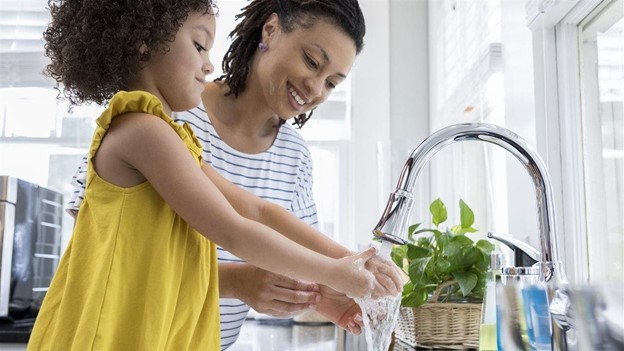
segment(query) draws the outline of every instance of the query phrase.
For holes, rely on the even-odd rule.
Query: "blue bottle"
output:
[[[531,350],[542,351],[548,351],[552,350],[551,341],[552,330],[548,299],[546,290],[543,284],[534,284],[532,285],[524,286],[522,290],[527,328],[527,332],[528,340]]]

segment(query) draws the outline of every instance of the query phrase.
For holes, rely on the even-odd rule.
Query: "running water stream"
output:
[[[368,298],[362,299],[358,298],[354,300],[361,307],[364,324],[363,330],[365,337],[368,351],[387,351],[390,344],[392,332],[393,332],[398,319],[401,296],[400,294],[396,296],[389,296],[379,299],[374,299]],[[392,243],[384,240],[377,254],[382,259],[390,260],[390,254],[392,247]]]

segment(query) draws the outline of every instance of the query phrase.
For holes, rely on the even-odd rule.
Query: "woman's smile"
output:
[[[301,93],[295,89],[292,85],[288,84],[288,92],[289,92],[288,96],[290,103],[295,110],[300,111],[302,110],[303,106],[307,103],[307,99],[303,97]]]

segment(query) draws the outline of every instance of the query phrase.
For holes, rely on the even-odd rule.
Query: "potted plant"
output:
[[[441,225],[447,221],[448,217],[446,206],[440,199],[436,199],[429,206],[433,228],[421,228],[422,223],[411,225],[408,230],[409,242],[405,245],[393,247],[391,256],[393,261],[408,274],[409,278],[403,289],[400,315],[396,333],[397,338],[413,346],[420,346],[442,348],[467,348],[478,347],[481,304],[490,260],[489,256],[494,247],[488,240],[473,241],[466,235],[478,231],[472,227],[474,220],[474,213],[462,199],[459,200],[460,223],[443,229]]]

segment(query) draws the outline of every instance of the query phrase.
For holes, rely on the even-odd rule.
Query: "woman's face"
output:
[[[334,25],[324,20],[319,20],[309,28],[296,28],[288,33],[281,30],[276,15],[272,15],[263,28],[263,41],[269,46],[266,51],[258,50],[256,54],[255,74],[265,99],[269,107],[282,119],[288,119],[308,111],[325,101],[333,89],[345,79],[351,68],[356,56],[356,47],[352,39],[340,29]]]

